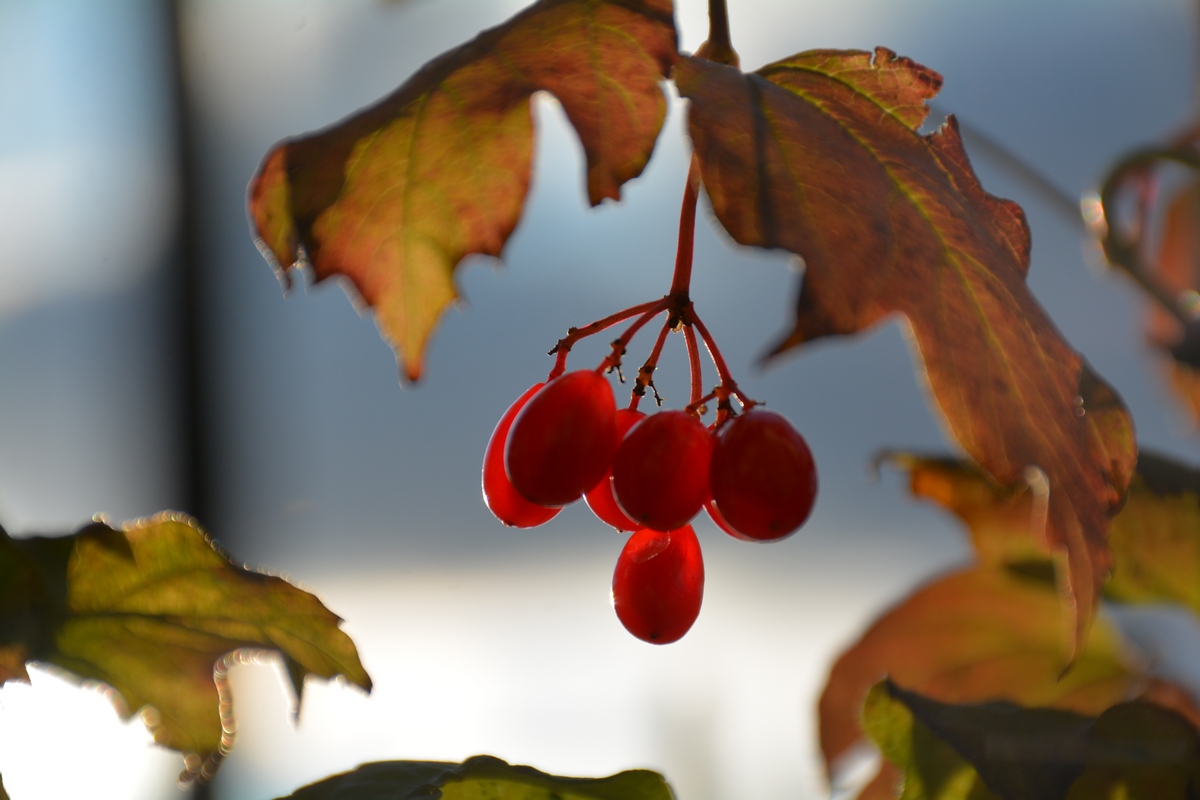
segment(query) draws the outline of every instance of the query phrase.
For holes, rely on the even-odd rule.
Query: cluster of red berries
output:
[[[634,531],[617,561],[612,590],[617,616],[634,636],[660,645],[681,639],[697,618],[703,593],[704,569],[698,542],[689,521],[703,508],[728,534],[746,541],[774,541],[794,533],[808,517],[817,491],[816,468],[805,440],[782,415],[751,405],[740,416],[727,409],[710,428],[700,420],[703,407],[646,414],[631,408],[619,410],[602,368],[569,372],[527,390],[503,415],[489,442],[483,463],[483,493],[490,511],[506,525],[525,528],[544,524],[564,506],[583,497],[598,518],[621,531]]]

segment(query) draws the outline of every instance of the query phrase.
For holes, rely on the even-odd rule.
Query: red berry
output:
[[[613,496],[611,470],[604,478],[585,494],[585,501],[598,518],[621,531],[636,531],[640,526],[637,522],[631,519],[620,509]],[[620,409],[617,413],[617,423],[618,441],[622,439],[632,427],[647,416],[642,412],[630,409]]]
[[[607,379],[592,370],[566,373],[550,382],[532,397],[516,417],[509,433],[504,460],[506,472],[516,492],[528,501],[542,506],[557,507],[573,502],[602,479],[610,468],[617,443],[616,410],[614,397]]]
[[[521,528],[535,527],[544,523],[556,515],[560,509],[541,506],[528,501],[516,493],[504,469],[505,444],[514,418],[534,394],[546,384],[537,383],[520,396],[506,411],[498,423],[488,442],[483,465],[482,485],[485,502],[493,514],[505,525]]]
[[[612,595],[617,616],[628,631],[642,640],[656,644],[667,644],[678,640],[691,628],[699,613],[703,595],[704,569],[700,548],[694,532],[689,524],[675,530],[663,532],[646,529],[639,530],[630,537],[620,555],[614,572]]]
[[[812,455],[805,441],[785,417],[772,411],[756,408],[728,423],[718,436],[712,454],[710,480],[712,500],[727,525],[745,537],[760,541],[782,539],[797,530],[809,516],[817,491],[817,477]]]
[[[619,505],[628,516],[644,527],[662,531],[672,530],[688,523],[700,509],[708,496],[709,466],[713,443],[712,438],[702,422],[683,411],[676,410],[658,413],[635,425],[621,441],[613,461],[613,491]]]
[[[762,540],[755,539],[742,534],[731,527],[717,508],[714,502],[710,498],[705,502],[704,507],[709,516],[719,529],[731,536],[740,540],[753,542]]]

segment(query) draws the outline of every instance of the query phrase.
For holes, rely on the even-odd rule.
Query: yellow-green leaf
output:
[[[250,186],[250,213],[263,248],[285,278],[289,267],[307,260],[319,281],[338,274],[350,280],[395,351],[409,380],[420,376],[426,342],[444,307],[456,297],[453,270],[468,253],[497,256],[517,224],[530,181],[533,136],[530,97],[540,89],[555,94],[580,138],[587,161],[588,196],[592,204],[618,197],[622,183],[640,174],[649,158],[665,116],[665,98],[660,85],[677,56],[672,0],[541,0],[513,18],[427,64],[392,95],[327,130],[283,142],[268,154]]]
[[[379,762],[362,765],[354,771],[334,776],[302,788],[288,797],[292,800],[396,800],[400,798],[437,797],[447,800],[673,800],[674,794],[662,776],[649,770],[632,770],[597,779],[557,777],[526,766],[514,766],[491,756],[475,756],[460,764],[433,762]]]
[[[804,272],[794,325],[775,353],[827,336],[853,334],[899,314],[908,320],[932,394],[959,444],[1001,485],[1015,485],[1030,467],[1041,468],[1049,480],[1046,537],[1065,556],[1076,643],[1084,636],[1111,560],[1106,543],[1110,518],[1124,495],[1136,455],[1130,419],[1113,392],[1087,371],[1081,357],[1068,346],[1026,286],[1030,242],[1024,214],[1017,205],[986,193],[973,172],[953,119],[930,137],[916,132],[941,81],[936,73],[882,48],[875,51],[816,51],[795,55],[749,74],[694,58],[681,58],[675,73],[680,94],[690,100],[689,128],[715,214],[733,238],[741,244],[784,249],[804,258]]]
[[[1186,606],[1200,616],[1200,471],[1156,454],[1143,452],[1140,456],[1137,473],[1125,505],[1114,521],[1110,542],[1114,555],[1114,571],[1105,588],[1107,597],[1124,602],[1175,602]]]
[[[369,692],[371,684],[351,639],[338,628],[341,620],[312,595],[279,578],[240,568],[219,552],[191,519],[179,514],[163,514],[115,529],[97,522],[69,537],[13,539],[4,534],[0,542],[1,647],[28,660],[56,665],[83,679],[102,681],[119,692],[125,717],[141,709],[159,744],[199,757],[187,760],[189,772],[209,776],[232,744],[232,721],[220,698],[213,671],[222,657],[243,649],[274,651],[282,656],[299,704],[306,675],[328,678],[340,676]],[[14,585],[32,586],[32,603],[12,603]],[[24,677],[8,671],[5,680]]]

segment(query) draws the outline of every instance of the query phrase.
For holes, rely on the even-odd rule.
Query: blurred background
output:
[[[457,273],[464,303],[442,319],[419,387],[402,388],[392,352],[337,286],[297,287],[286,298],[247,230],[244,190],[261,157],[277,139],[324,126],[387,93],[427,60],[520,10],[522,0],[0,0],[0,521],[13,535],[72,531],[99,511],[117,522],[173,507],[193,512],[238,561],[291,576],[343,617],[377,686],[371,697],[337,684],[310,683],[296,724],[275,663],[236,667],[232,679],[240,739],[211,790],[215,798],[269,798],[369,759],[451,760],[484,752],[560,774],[600,775],[635,766],[662,770],[684,800],[826,797],[815,741],[815,702],[833,658],[876,614],[920,580],[967,558],[959,530],[938,512],[910,501],[899,479],[873,480],[868,463],[878,448],[950,449],[896,323],[854,339],[821,344],[763,372],[752,363],[789,321],[797,279],[787,256],[739,249],[711,224],[699,226],[693,297],[745,390],[791,418],[811,443],[822,476],[817,511],[803,531],[783,543],[751,547],[697,521],[708,573],[704,611],[682,642],[658,649],[629,637],[612,613],[608,584],[623,538],[578,505],[531,532],[503,529],[481,503],[478,472],[488,435],[507,405],[552,366],[545,353],[566,330],[666,291],[689,149],[676,97],[649,170],[626,186],[622,203],[587,208],[580,148],[553,98],[536,102],[538,141],[533,190],[502,264],[472,258]],[[1181,126],[1194,111],[1198,16],[1188,0],[908,0],[730,0],[732,35],[748,69],[810,47],[892,48],[944,73],[935,122],[952,110],[1075,195],[1093,187],[1115,156]],[[1133,411],[1142,444],[1195,461],[1195,435],[1166,391],[1140,333],[1145,304],[1124,281],[1099,269],[1073,222],[967,140],[985,188],[1023,204],[1033,227],[1032,287],[1069,339],[1122,394]],[[139,722],[121,723],[102,694],[35,670],[32,684],[0,690],[0,770],[12,797],[181,798],[178,755],[155,747]],[[1138,636],[1165,664],[1200,660],[1200,634],[1192,621],[1158,619]],[[659,374],[668,404],[684,404],[687,369],[681,339],[671,338]],[[682,49],[695,49],[708,32],[705,2],[677,0]],[[577,348],[572,364],[598,362],[604,343]]]

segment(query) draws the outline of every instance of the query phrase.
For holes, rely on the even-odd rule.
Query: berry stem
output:
[[[648,386],[653,391],[657,406],[662,406],[662,399],[653,383],[653,375],[668,333],[673,329],[673,320],[669,318],[664,324],[646,361],[639,370],[637,379],[631,393],[630,410],[636,410]]]
[[[598,373],[610,372],[614,369],[619,370],[628,344],[640,328],[668,307],[667,299],[665,298],[657,302],[636,320],[633,324],[629,326],[623,334],[611,343],[611,350],[609,355],[603,359],[596,369]]]
[[[627,343],[634,333],[650,318],[666,309],[669,305],[668,298],[665,297],[630,307],[589,324],[581,328],[571,327],[566,336],[560,339],[548,354],[557,356],[555,365],[546,381],[553,380],[565,371],[567,356],[575,343],[582,339],[595,334],[631,317],[641,314],[644,318],[637,323],[618,340]]]
[[[700,354],[695,331],[691,325],[684,325],[683,329],[689,360],[689,367],[691,383],[691,394],[688,408],[692,413],[699,414],[699,408],[703,392],[702,385],[702,367]]]
[[[669,294],[676,297],[686,297],[689,291],[694,249],[695,223],[700,177],[698,159],[693,155],[688,174],[680,213],[679,236],[676,261],[672,282]]]
[[[686,311],[685,324],[694,327],[704,342],[720,378],[722,391],[727,395],[733,395],[740,401],[744,408],[748,409],[757,404],[738,388],[714,339],[695,311],[693,307],[689,305]]]

